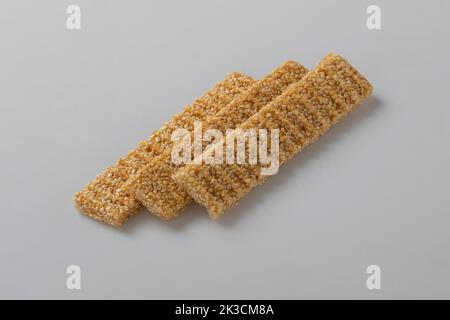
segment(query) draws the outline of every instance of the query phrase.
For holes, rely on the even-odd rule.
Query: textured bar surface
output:
[[[192,130],[194,121],[202,121],[216,113],[255,82],[254,80],[247,76],[239,73],[230,73],[225,79],[218,83],[209,91],[189,105],[185,107],[183,111],[175,116],[161,128],[153,133],[149,138],[141,142],[137,148],[121,159],[114,165],[106,169],[74,196],[75,206],[84,213],[98,220],[117,226],[122,225],[126,220],[140,209],[141,205],[134,196],[130,194],[123,189],[125,182],[154,157],[159,155],[172,146],[171,135],[174,130],[181,128]]]
[[[300,80],[308,72],[303,66],[293,61],[288,61],[254,84],[246,91],[234,99],[230,104],[223,108],[216,114],[202,123],[202,132],[196,132],[202,135],[208,129],[215,129],[221,131],[225,136],[226,130],[235,128],[256,113],[264,106],[281,94],[288,86]],[[172,180],[172,175],[184,164],[174,164],[171,160],[171,150],[168,150],[154,159],[126,183],[125,189],[133,192],[136,197],[148,210],[164,219],[170,219],[176,216],[192,199],[185,190]],[[210,142],[203,142],[203,151],[207,146]],[[192,142],[194,137],[194,131],[190,132]]]
[[[314,71],[309,72],[303,79],[289,87],[286,91],[240,126],[243,130],[250,129],[279,129],[280,133],[279,142],[279,160],[281,165],[315,140],[334,124],[355,107],[364,101],[372,93],[372,87],[368,81],[346,61],[340,56],[329,54],[321,62]],[[196,201],[207,208],[210,216],[217,219],[225,210],[230,208],[253,188],[265,181],[266,176],[261,175],[261,165],[237,164],[225,164],[203,165],[190,164],[179,169],[173,177]]]

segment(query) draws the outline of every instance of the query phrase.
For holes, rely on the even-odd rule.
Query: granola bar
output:
[[[310,72],[300,81],[290,86],[287,90],[249,119],[239,127],[244,130],[255,129],[279,129],[279,164],[284,163],[308,145],[312,143],[333,125],[366,99],[372,92],[372,85],[343,58],[329,53],[314,70]],[[196,202],[206,207],[211,218],[217,218],[227,209],[231,208],[240,199],[256,186],[264,182],[268,176],[263,176],[261,172],[264,166],[259,164],[189,164],[178,170],[173,178]]]
[[[126,183],[125,189],[130,190],[143,205],[151,212],[166,220],[177,216],[181,211],[192,199],[182,187],[173,181],[171,177],[185,163],[173,163],[170,149],[154,158]],[[216,115],[205,120],[199,130],[202,135],[209,129],[214,129],[226,134],[226,130],[233,129],[256,113],[264,106],[281,94],[288,86],[300,80],[308,72],[303,66],[293,61],[287,61],[261,80],[256,82],[246,91],[237,97],[228,105],[220,110]],[[188,138],[192,141],[197,132],[191,131]],[[207,148],[208,142],[203,141],[203,149]]]
[[[134,175],[153,158],[159,155],[172,146],[171,135],[173,131],[179,128],[193,129],[194,120],[201,121],[215,114],[252,85],[255,81],[249,77],[240,73],[230,73],[225,79],[218,83],[209,91],[189,105],[180,113],[176,115],[148,138],[140,143],[138,147],[126,156],[119,159],[116,164],[108,168],[87,185],[79,192],[74,195],[75,206],[82,212],[95,219],[117,226],[121,225],[142,207],[133,195],[125,191],[123,187],[126,181]]]

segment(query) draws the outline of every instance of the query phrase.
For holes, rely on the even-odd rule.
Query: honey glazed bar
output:
[[[184,189],[173,180],[172,175],[184,164],[175,164],[172,160],[171,150],[169,150],[154,158],[126,183],[125,188],[131,193],[150,211],[165,219],[170,219],[178,215],[182,210],[192,199]],[[298,82],[307,73],[307,69],[295,61],[287,61],[267,75],[261,80],[256,82],[247,90],[233,100],[216,114],[202,123],[201,134],[210,129],[220,130],[224,135],[226,130],[233,129],[256,113],[278,96],[292,84]],[[203,150],[207,147],[208,142],[203,142]],[[192,130],[190,134],[191,141],[195,134]]]
[[[231,73],[224,79],[190,105],[186,106],[183,111],[175,116],[147,139],[141,142],[137,148],[118,160],[116,164],[108,168],[97,176],[79,192],[74,195],[75,206],[82,212],[98,220],[117,226],[121,225],[142,207],[133,195],[125,191],[124,184],[153,158],[159,155],[172,147],[171,135],[173,131],[179,128],[193,129],[194,121],[202,121],[218,112],[252,85],[255,81],[249,77],[240,73]]]
[[[344,59],[338,55],[328,54],[314,70],[310,72],[300,81],[292,85],[279,96],[238,127],[243,130],[256,129],[278,129],[280,133],[279,142],[279,159],[280,165],[284,163],[308,145],[312,143],[333,125],[366,99],[372,93],[372,86],[365,78]],[[261,174],[262,164],[189,164],[177,170],[173,178],[196,202],[206,207],[211,217],[216,218],[222,215],[224,211],[230,208],[255,187],[265,181],[267,177]]]

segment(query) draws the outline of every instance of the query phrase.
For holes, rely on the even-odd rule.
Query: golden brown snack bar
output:
[[[368,81],[345,60],[339,56],[330,54],[325,57],[315,69],[309,73],[300,81],[292,85],[282,94],[239,127],[244,130],[251,129],[279,129],[279,162],[282,164],[315,140],[334,124],[355,107],[364,101],[372,93],[372,87]],[[196,201],[206,207],[211,218],[217,218],[244,196],[253,188],[265,181],[265,177],[261,173],[263,166],[259,163],[255,165],[247,164],[189,164],[178,170],[173,177]]]
[[[278,96],[290,85],[300,80],[308,72],[303,66],[293,61],[287,61],[264,78],[254,84],[246,91],[234,99],[230,104],[223,108],[219,112],[202,123],[197,133],[203,134],[210,129],[220,130],[224,135],[228,129],[233,129],[256,113],[264,106]],[[183,163],[176,164],[172,161],[171,150],[167,150],[144,167],[131,179],[126,184],[125,190],[131,190],[139,201],[150,211],[165,219],[173,218],[192,200],[186,191],[173,181],[171,177],[179,167],[183,167]],[[195,139],[192,130],[189,134],[191,140]],[[210,143],[203,141],[203,149]]]
[[[176,115],[160,129],[156,131],[146,140],[142,141],[138,147],[126,156],[118,160],[116,164],[106,169],[74,196],[74,201],[77,208],[84,213],[94,218],[113,225],[119,226],[141,208],[141,204],[130,194],[123,189],[124,183],[154,157],[159,155],[172,146],[171,135],[174,130],[181,128],[192,130],[194,121],[202,121],[216,113],[255,82],[249,77],[240,73],[230,73],[225,79],[218,83],[209,91],[189,105],[180,113]]]

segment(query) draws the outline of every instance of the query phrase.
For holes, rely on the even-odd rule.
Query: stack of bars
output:
[[[217,218],[234,205],[253,188],[265,181],[268,176],[262,173],[267,163],[207,163],[201,160],[210,155],[212,146],[217,144],[226,145],[225,141],[200,141],[201,151],[194,160],[184,163],[173,162],[173,151],[176,141],[173,136],[183,128],[185,135],[182,140],[192,141],[199,134],[204,134],[209,128],[221,132],[225,140],[231,137],[226,133],[233,129],[244,131],[278,130],[277,151],[279,165],[283,164],[308,145],[312,143],[333,125],[366,99],[372,92],[372,85],[343,58],[329,53],[311,72],[295,61],[287,61],[259,81],[240,73],[231,73],[207,92],[166,123],[127,155],[101,173],[74,196],[75,205],[82,212],[91,217],[115,226],[120,226],[143,207],[165,220],[172,219],[181,213],[187,204],[193,201],[206,207],[211,218]]]

